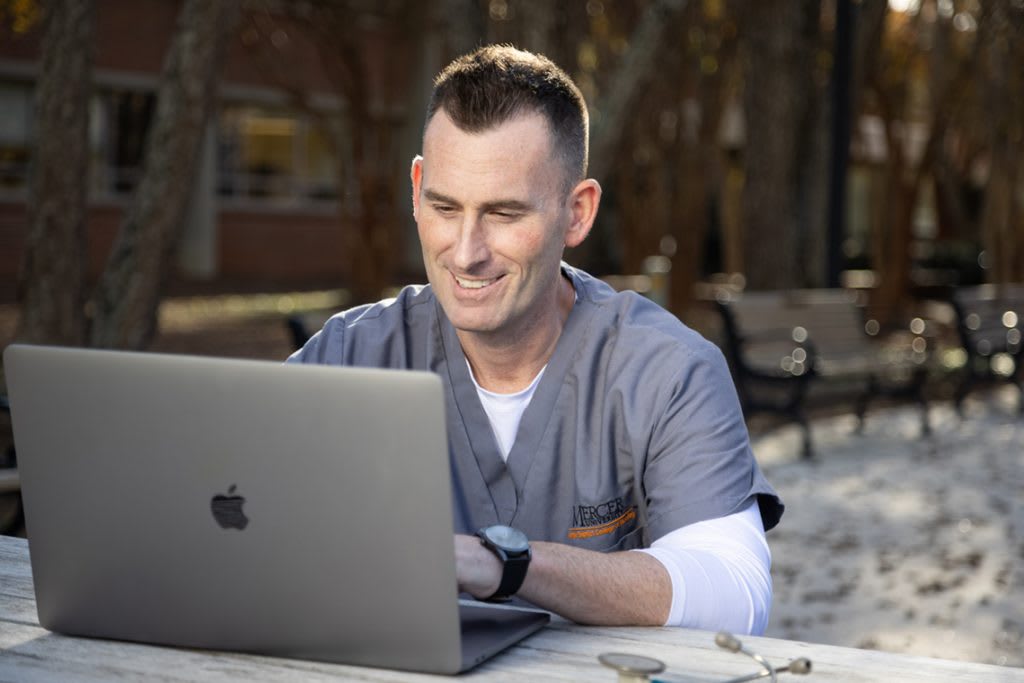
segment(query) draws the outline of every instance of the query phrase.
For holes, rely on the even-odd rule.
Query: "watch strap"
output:
[[[497,601],[506,600],[517,593],[525,579],[530,561],[530,550],[515,556],[506,555],[503,559],[503,571],[501,581],[495,593],[488,597],[486,601]]]
[[[495,554],[502,563],[502,576],[498,587],[495,592],[483,600],[488,601],[503,601],[508,599],[520,589],[525,579],[531,558],[531,551],[528,546],[524,551],[511,553],[505,548],[492,541],[487,534],[487,528],[482,528],[475,533],[481,540],[482,545]]]

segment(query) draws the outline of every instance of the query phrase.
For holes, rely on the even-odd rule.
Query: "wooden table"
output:
[[[0,536],[0,681],[114,681],[123,680],[212,681],[243,680],[276,681],[401,681],[448,680],[452,678],[239,654],[179,649],[67,637],[48,632],[38,625],[27,543],[21,539]],[[661,678],[682,683],[712,682],[756,672],[756,665],[745,657],[719,650],[708,632],[662,628],[592,628],[559,621],[459,679],[495,681],[616,681],[616,674],[598,664],[597,657],[602,652],[623,652],[656,657],[669,666]],[[779,675],[782,680],[815,683],[871,681],[915,682],[956,681],[1024,681],[1024,670],[781,640],[743,637],[743,643],[779,666],[796,657],[809,657],[814,665],[810,676]]]

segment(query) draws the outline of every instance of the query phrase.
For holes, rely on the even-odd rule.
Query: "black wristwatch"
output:
[[[481,540],[482,544],[496,554],[503,564],[503,573],[498,589],[486,601],[500,601],[508,599],[518,591],[525,579],[531,558],[531,553],[527,537],[519,530],[503,525],[495,525],[480,529],[476,534]]]

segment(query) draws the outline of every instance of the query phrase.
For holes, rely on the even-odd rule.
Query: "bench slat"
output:
[[[892,353],[866,332],[865,319],[856,293],[845,290],[795,290],[782,292],[720,293],[715,300],[724,322],[725,350],[736,378],[737,388],[746,413],[765,411],[779,413],[801,424],[804,429],[804,455],[811,456],[812,448],[803,407],[811,381],[860,382],[865,393],[857,398],[857,411],[862,420],[867,403],[875,394],[904,395],[914,397],[924,408],[923,430],[928,431],[927,406],[922,391],[925,375],[922,354]]]

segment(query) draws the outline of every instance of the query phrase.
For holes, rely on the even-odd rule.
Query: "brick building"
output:
[[[205,136],[171,289],[175,291],[261,290],[344,286],[346,278],[344,192],[339,177],[343,171],[316,121],[340,121],[345,107],[326,74],[322,55],[301,30],[281,19],[248,15],[228,50],[218,103]],[[144,135],[153,112],[162,62],[172,36],[180,3],[173,0],[98,0],[92,101],[90,108],[90,151],[88,241],[89,275],[94,279],[102,269],[141,169]],[[14,300],[25,240],[28,172],[33,140],[33,86],[39,70],[40,26],[0,27],[0,302]],[[389,37],[375,34],[368,30],[369,63],[391,106],[390,115],[400,133],[400,155],[407,160],[417,150],[420,113],[406,102],[410,76],[426,83],[433,65],[418,64],[415,73],[388,67],[395,59],[376,59],[372,53],[388,49]],[[407,184],[398,182],[392,204],[394,220],[402,221],[402,234],[409,235]],[[418,257],[414,237],[401,246],[403,270],[417,270]],[[286,92],[299,91],[322,115],[314,118]],[[276,48],[274,68],[268,68],[267,44]]]

